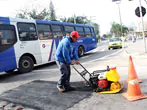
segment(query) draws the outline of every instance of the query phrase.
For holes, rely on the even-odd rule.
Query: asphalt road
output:
[[[134,102],[130,102],[121,95],[128,90],[126,82],[123,89],[120,93],[116,94],[98,94],[94,92],[89,88],[84,86],[83,80],[77,73],[74,69],[72,69],[71,82],[73,86],[77,87],[77,91],[69,92],[61,94],[57,91],[56,87],[56,83],[59,77],[59,71],[55,63],[52,63],[47,65],[36,67],[35,70],[30,73],[24,74],[20,74],[16,72],[11,74],[4,74],[0,75],[0,107],[5,104],[7,108],[11,108],[10,110],[19,106],[27,110],[31,109],[40,110],[84,110],[119,110],[117,109],[124,110],[128,110],[132,109],[137,110],[145,110],[147,107],[146,103],[146,99],[140,100]],[[125,48],[121,49],[117,49],[108,51],[107,48],[107,43],[99,45],[97,49],[86,54],[84,57],[80,58],[81,62],[88,71],[92,73],[93,71],[101,69],[105,69],[107,65],[112,66],[116,66],[117,70],[121,77],[120,81],[126,81],[128,78],[128,58],[131,54],[136,71],[139,79],[142,79],[143,83],[140,83],[141,91],[142,93],[147,94],[146,65],[146,55],[144,52],[142,40],[139,40],[135,43],[129,42],[125,44]],[[82,70],[78,65],[76,69]],[[16,105],[14,108],[12,105]]]

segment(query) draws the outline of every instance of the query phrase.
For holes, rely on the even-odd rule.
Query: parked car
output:
[[[115,37],[117,38],[113,38],[109,39],[108,49],[110,50],[112,48],[113,49],[118,48],[122,48],[122,42],[121,38]]]

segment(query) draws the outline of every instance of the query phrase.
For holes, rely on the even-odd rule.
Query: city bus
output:
[[[17,70],[21,73],[25,73],[29,72],[33,70],[34,66],[45,64],[54,61],[54,58],[57,47],[59,43],[64,37],[65,36],[69,36],[71,31],[75,30],[79,32],[80,37],[74,45],[76,50],[79,57],[83,56],[84,54],[85,53],[97,47],[97,42],[96,37],[93,26],[84,24],[78,24],[63,22],[56,21],[40,20],[33,20],[17,18],[1,17],[0,18],[0,72],[14,72],[12,71]]]

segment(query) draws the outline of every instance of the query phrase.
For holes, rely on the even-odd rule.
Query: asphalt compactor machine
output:
[[[92,91],[100,93],[104,94],[117,93],[123,88],[123,83],[121,83],[119,82],[120,76],[116,70],[116,67],[111,68],[110,69],[108,65],[107,68],[104,70],[98,70],[94,71],[91,73],[81,64],[78,65],[82,67],[82,71],[80,73],[80,70],[76,68],[78,67],[73,65],[73,67],[77,72],[85,81],[87,86],[89,86],[94,90]],[[88,78],[87,80],[87,76],[88,74]]]

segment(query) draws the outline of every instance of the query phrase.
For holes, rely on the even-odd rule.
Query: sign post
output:
[[[144,16],[146,12],[147,11],[142,11],[142,8],[144,10],[145,8],[141,6],[141,0],[139,0],[139,10],[141,19],[142,27],[143,39],[144,41],[145,53],[147,52],[146,47],[146,42],[145,38],[144,29],[143,16]]]

